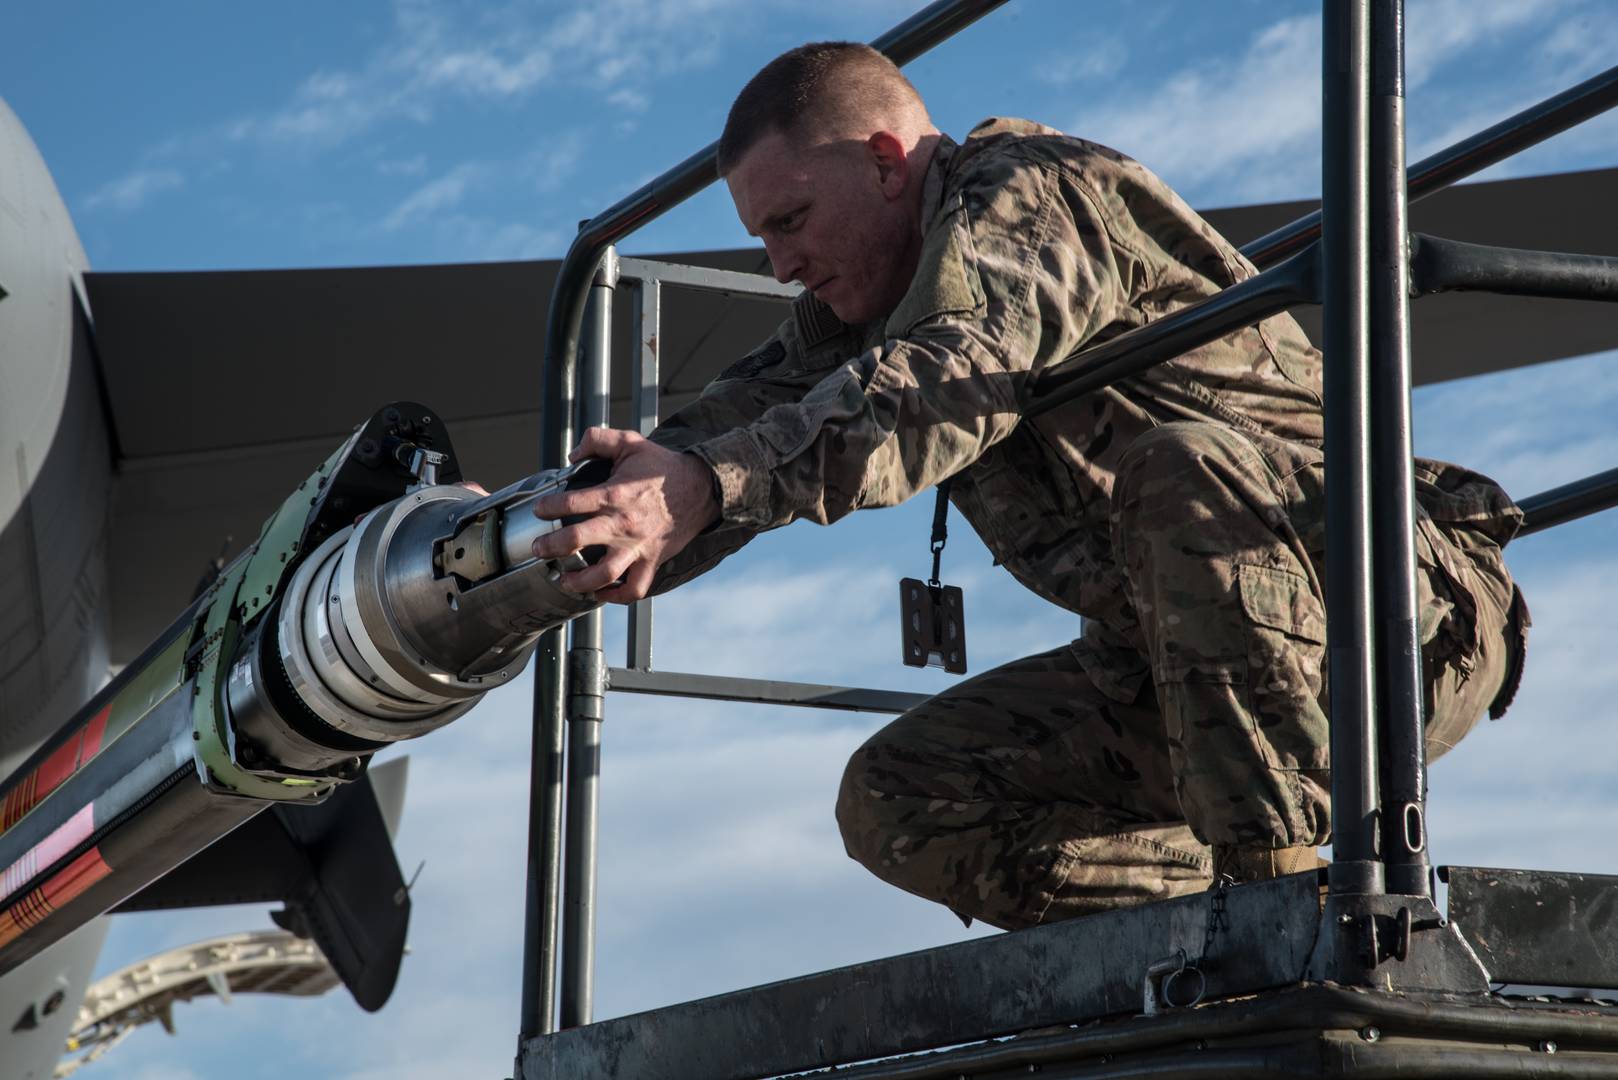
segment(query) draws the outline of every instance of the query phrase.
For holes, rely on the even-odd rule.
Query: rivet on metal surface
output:
[[[1381,1032],[1379,1028],[1374,1025],[1369,1025],[1359,1030],[1359,1035],[1361,1039],[1369,1043],[1373,1043],[1379,1040],[1381,1036]]]
[[[1552,1054],[1556,1053],[1558,1048],[1556,1042],[1553,1040],[1546,1039],[1539,1042],[1537,1048],[1541,1053]]]

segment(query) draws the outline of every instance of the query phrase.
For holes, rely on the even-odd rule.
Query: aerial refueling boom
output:
[[[276,804],[316,803],[361,773],[376,750],[444,726],[523,668],[540,633],[596,606],[594,601],[561,590],[559,576],[586,559],[540,560],[531,554],[534,540],[557,525],[534,517],[531,502],[546,492],[599,482],[608,470],[602,461],[537,473],[488,496],[460,485],[460,468],[441,419],[419,404],[399,402],[377,412],[283,502],[252,545],[220,572],[176,621],[0,788],[0,974],[147,885],[263,809]]]

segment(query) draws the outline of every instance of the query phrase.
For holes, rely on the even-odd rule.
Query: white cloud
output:
[[[482,50],[449,53],[432,58],[422,69],[421,73],[428,86],[448,86],[470,94],[497,97],[511,96],[529,90],[552,72],[552,61],[548,54],[540,52],[530,53],[509,62]]]
[[[1114,37],[1085,36],[1082,48],[1065,50],[1059,55],[1048,57],[1034,66],[1033,75],[1043,82],[1059,86],[1107,80],[1123,70],[1129,58],[1129,50],[1124,42]]]
[[[560,190],[577,168],[584,154],[585,142],[580,132],[562,132],[512,161],[466,161],[414,189],[381,218],[377,226],[385,233],[410,228],[426,229],[442,241],[445,249],[460,258],[519,259],[553,256],[566,244],[566,236],[558,229],[500,220],[476,208],[478,197],[497,198],[515,186],[547,194]]]
[[[1534,616],[1524,680],[1515,703],[1500,722],[1484,722],[1456,752],[1435,764],[1433,834],[1444,860],[1464,863],[1611,873],[1618,864],[1618,845],[1599,825],[1618,809],[1618,793],[1610,783],[1611,733],[1618,718],[1618,682],[1610,662],[1610,644],[1618,635],[1618,612],[1610,585],[1618,578],[1618,560],[1609,555],[1557,558],[1568,546],[1555,532],[1521,540],[1509,553]]]
[[[607,96],[606,101],[610,104],[631,112],[641,112],[650,106],[650,98],[646,93],[637,89],[627,87],[616,90]]]
[[[1417,9],[1411,20],[1411,80],[1413,87],[1426,79],[1429,84],[1411,92],[1410,160],[1415,161],[1475,133],[1610,66],[1618,40],[1618,32],[1605,5],[1584,0],[1537,0],[1519,5],[1479,6],[1476,17],[1417,21],[1426,9]],[[1483,178],[1528,175],[1609,162],[1618,143],[1618,117],[1608,112],[1479,174]],[[1436,74],[1502,63],[1511,65],[1510,76],[1470,84],[1462,92],[1447,88]],[[1446,0],[1440,6],[1454,14],[1457,5]]]
[[[655,3],[650,0],[608,0],[562,10],[510,3],[463,14],[419,0],[395,0],[392,30],[372,54],[351,70],[318,72],[305,79],[282,106],[236,119],[226,130],[234,138],[317,147],[339,144],[386,121],[402,118],[427,121],[448,96],[495,104],[522,98],[565,81],[593,89],[613,104],[633,110],[645,107],[647,79],[712,64],[718,53],[713,21],[722,18],[732,29],[751,9],[743,0],[685,0],[681,3]]]
[[[1569,0],[1425,0],[1410,5],[1407,17],[1406,67],[1408,88],[1412,91],[1424,85],[1438,69],[1449,63],[1464,62],[1466,53],[1480,45],[1521,39],[1521,27],[1554,26],[1561,21],[1552,14],[1569,7]]]
[[[421,186],[399,203],[382,221],[382,228],[389,230],[395,230],[459,205],[470,187],[482,177],[485,168],[477,163],[464,163],[448,173]]]
[[[131,1080],[201,1080],[200,1075],[185,1067],[154,1066],[146,1066],[131,1075]]]
[[[581,132],[575,130],[561,133],[541,144],[524,159],[515,170],[518,175],[531,175],[536,190],[547,193],[559,190],[576,171],[586,152],[587,140]]]
[[[1079,114],[1068,129],[1127,151],[1201,204],[1250,202],[1312,196],[1319,192],[1321,97],[1321,26],[1318,14],[1282,18],[1260,31],[1239,55],[1204,57],[1141,88],[1133,84]],[[1493,122],[1533,99],[1511,103],[1486,90],[1463,98],[1432,101],[1418,93],[1440,71],[1476,63],[1478,54],[1509,41],[1527,39],[1512,55],[1529,61],[1554,49],[1577,52],[1581,59],[1605,68],[1612,54],[1571,41],[1564,15],[1577,0],[1429,0],[1411,5],[1408,18],[1407,69],[1414,118],[1409,155],[1413,161]],[[1498,80],[1501,94],[1522,94],[1525,80],[1532,86],[1548,85],[1547,94],[1566,85],[1566,67],[1538,70],[1530,63],[1523,66],[1523,78]],[[1081,57],[1075,70],[1104,61],[1105,52]],[[1424,122],[1427,115],[1446,117],[1435,132]],[[1602,41],[1613,33],[1603,20]]]
[[[84,205],[87,210],[110,210],[128,212],[138,209],[154,196],[183,186],[184,178],[180,172],[171,168],[142,168],[104,184],[85,198]]]
[[[1320,24],[1317,16],[1281,19],[1261,32],[1239,56],[1202,61],[1170,75],[1142,93],[1131,92],[1078,115],[1068,129],[1125,150],[1180,188],[1213,189],[1215,198],[1261,199],[1305,194],[1318,174],[1320,103]]]
[[[1618,435],[1612,431],[1611,410],[1618,402],[1618,353],[1606,353],[1542,364],[1418,390],[1417,399],[1424,421],[1416,427],[1420,453],[1462,462],[1493,477],[1518,499],[1618,465]]]
[[[409,157],[392,159],[382,159],[377,161],[376,168],[381,175],[388,176],[417,176],[423,174],[427,167],[427,156],[423,153],[419,153]]]

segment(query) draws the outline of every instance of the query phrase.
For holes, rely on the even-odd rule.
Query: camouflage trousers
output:
[[[1204,889],[1210,884],[1210,843],[1281,847],[1329,843],[1329,743],[1326,711],[1322,472],[1319,451],[1206,423],[1164,425],[1136,441],[1122,462],[1112,502],[1113,550],[1123,553],[1121,581],[1139,621],[1121,628],[1088,620],[1080,641],[990,670],[934,697],[874,734],[850,759],[839,793],[836,813],[849,855],[895,886],[1001,928],[1017,928]],[[1418,462],[1418,585],[1429,759],[1452,747],[1488,708],[1502,712],[1520,672],[1527,613],[1499,555],[1517,520],[1493,521],[1485,508],[1507,501],[1489,481],[1458,468]]]

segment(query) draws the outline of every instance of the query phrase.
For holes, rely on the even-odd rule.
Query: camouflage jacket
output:
[[[1318,448],[1322,439],[1320,355],[1290,315],[1277,316],[1027,421],[1021,415],[1028,375],[1075,352],[1213,294],[1256,273],[1249,262],[1146,168],[1113,150],[1025,121],[991,118],[960,144],[942,140],[924,183],[924,248],[910,290],[884,323],[848,327],[807,293],[771,339],[723,373],[653,435],[661,444],[695,453],[713,467],[722,497],[722,520],[660,570],[659,592],[704,571],[758,532],[801,518],[827,524],[856,508],[893,505],[951,476],[950,498],[1005,567],[1028,588],[1062,606],[1126,631],[1135,624],[1109,537],[1110,501],[1118,459],[1136,437],[1155,425],[1178,420],[1211,421],[1301,448]]]

